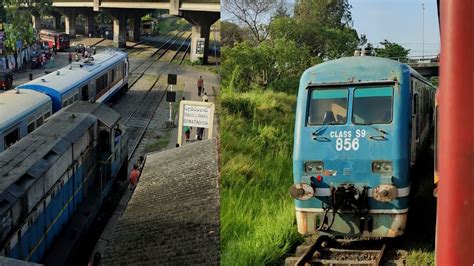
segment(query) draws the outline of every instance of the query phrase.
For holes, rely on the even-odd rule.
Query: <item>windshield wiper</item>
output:
[[[371,124],[365,124],[372,128],[385,135],[389,134],[388,133],[382,129],[380,129],[376,127]]]
[[[330,139],[324,136],[319,136],[320,133],[327,128],[328,125],[332,125],[336,124],[336,121],[330,121],[321,125],[321,127],[312,133],[313,137],[313,141],[314,140],[325,142],[329,142],[330,140]]]
[[[320,128],[319,128],[311,134],[314,136],[318,136],[319,133],[323,130],[329,125],[333,125],[336,124],[336,121],[329,121],[327,122],[322,124]]]

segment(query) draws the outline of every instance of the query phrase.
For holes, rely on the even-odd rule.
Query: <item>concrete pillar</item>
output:
[[[207,65],[208,59],[209,42],[210,32],[210,28],[213,23],[219,19],[220,14],[215,12],[182,12],[182,16],[189,21],[192,25],[191,49],[190,58],[192,62],[200,61],[197,52],[196,54],[197,41],[200,37],[205,39],[204,54],[202,58],[202,63]]]
[[[123,13],[113,18],[113,38],[114,46],[118,48],[125,48],[126,46],[126,18],[125,13]]]
[[[86,36],[89,36],[89,32],[90,33],[92,37],[95,34],[94,29],[94,22],[95,16],[93,14],[87,15],[86,22],[84,26],[84,32]]]
[[[75,38],[76,36],[76,16],[75,12],[67,12],[69,13],[65,14],[65,31],[68,35],[69,33],[70,38]]]
[[[130,17],[130,22],[129,35],[129,39],[133,41],[139,41],[140,39],[140,33],[141,17],[135,16],[134,17]]]
[[[32,15],[33,28],[38,32],[41,30],[41,16],[39,15]]]

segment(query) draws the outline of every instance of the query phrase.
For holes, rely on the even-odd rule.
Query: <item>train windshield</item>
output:
[[[354,94],[352,112],[352,122],[355,124],[388,124],[392,122],[393,98],[393,87],[373,87],[371,88],[358,88],[354,90]]]
[[[311,92],[308,120],[308,125],[338,124],[345,124],[347,119],[348,89],[313,89]]]

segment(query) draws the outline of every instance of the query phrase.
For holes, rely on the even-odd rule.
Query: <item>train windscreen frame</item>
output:
[[[348,109],[349,92],[348,88],[315,88],[310,91],[308,104],[307,123],[309,126],[329,124],[338,125],[347,123]]]

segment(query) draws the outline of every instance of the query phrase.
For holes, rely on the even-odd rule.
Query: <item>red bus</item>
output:
[[[40,40],[48,42],[50,48],[53,48],[54,43],[56,46],[57,50],[62,50],[70,48],[70,42],[69,35],[65,33],[61,33],[49,30],[41,30],[39,33]]]

